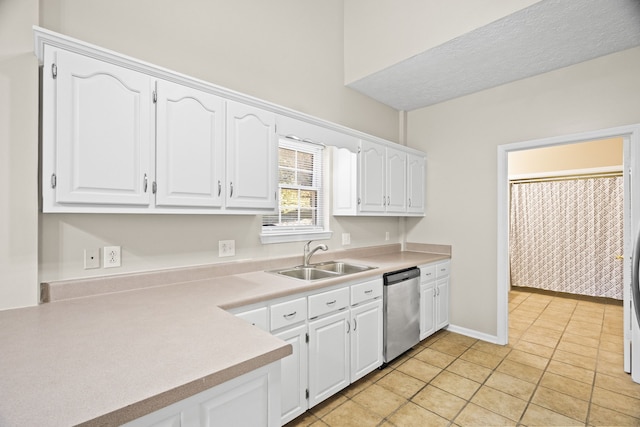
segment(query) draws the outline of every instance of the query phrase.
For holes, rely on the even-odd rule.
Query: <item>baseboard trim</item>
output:
[[[495,344],[500,344],[497,336],[484,333],[474,330],[454,325],[449,325],[446,330],[473,338],[479,339],[483,341],[489,342]]]

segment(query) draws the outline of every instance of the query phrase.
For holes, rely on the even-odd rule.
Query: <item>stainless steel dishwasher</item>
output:
[[[383,274],[384,286],[384,309],[383,332],[384,346],[383,357],[385,364],[397,357],[408,350],[419,342],[419,299],[420,271],[416,266],[406,269]]]

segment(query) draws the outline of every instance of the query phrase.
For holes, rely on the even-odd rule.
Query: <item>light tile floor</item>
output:
[[[370,426],[490,426],[494,425],[551,426],[640,426],[640,385],[632,382],[629,375],[623,372],[623,316],[621,304],[609,301],[561,296],[554,294],[518,290],[510,293],[509,346],[499,346],[443,330],[427,339],[383,369],[375,371],[289,423],[286,427],[303,426],[361,427]]]

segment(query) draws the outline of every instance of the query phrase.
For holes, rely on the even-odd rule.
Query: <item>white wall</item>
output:
[[[502,18],[541,0],[419,0],[377,0],[373,2],[369,0],[344,0],[345,18],[345,85],[442,44],[450,40]]]
[[[32,305],[37,302],[38,288],[37,274],[38,228],[37,182],[38,168],[38,75],[37,62],[33,54],[31,26],[38,22],[38,0],[1,0],[0,5],[0,308],[17,307]]]
[[[638,123],[640,119],[640,49],[635,48],[411,112],[408,116],[408,146],[427,151],[427,211],[424,221],[407,219],[407,241],[452,244],[451,309],[451,324],[496,336],[497,329],[497,145]]]
[[[390,140],[398,140],[398,116],[396,111],[343,86],[343,0],[312,1],[308,0],[191,0],[178,2],[173,0],[41,0],[41,25],[46,28],[272,102]],[[261,216],[42,214],[40,218],[40,281],[82,277],[247,259],[302,254],[303,243],[261,245],[258,238]],[[401,242],[400,220],[391,218],[337,218],[330,221],[334,236],[328,243],[330,250],[341,250],[341,232],[351,232],[351,247]],[[122,268],[83,270],[83,249],[117,244],[122,247]],[[218,259],[218,240],[236,239],[236,257]],[[384,231],[390,231],[391,241],[384,241]]]

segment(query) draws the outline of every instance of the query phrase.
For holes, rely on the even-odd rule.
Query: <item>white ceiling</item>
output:
[[[585,61],[640,45],[640,0],[544,0],[520,11],[354,82],[348,86],[398,110],[409,111]]]

